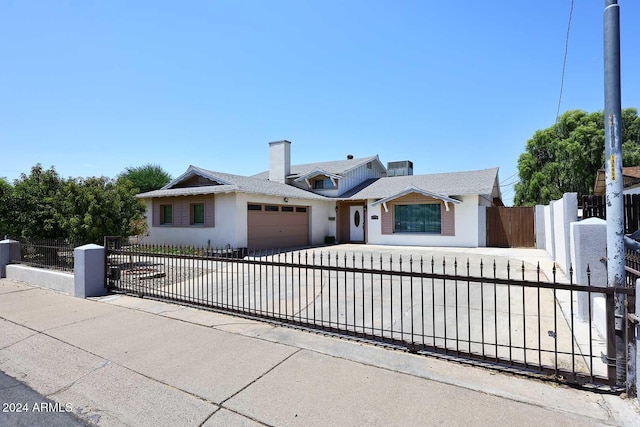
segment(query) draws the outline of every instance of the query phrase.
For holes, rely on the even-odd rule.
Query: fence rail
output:
[[[40,239],[20,242],[20,259],[12,259],[11,263],[18,263],[30,266],[58,270],[68,272],[74,272],[74,249],[83,244],[79,241],[61,238],[59,239]]]
[[[631,234],[640,229],[640,194],[625,194],[623,203],[624,207],[624,234]],[[606,197],[601,195],[585,195],[583,198],[583,218],[585,219],[593,217],[604,219],[606,219]]]
[[[179,254],[185,249],[153,246],[121,246],[107,241],[107,283],[112,290],[194,305],[373,341],[417,352],[434,353],[480,360],[494,364],[547,375],[573,383],[615,384],[615,370],[602,359],[601,354],[607,354],[607,335],[581,319],[591,319],[600,306],[593,301],[599,296],[607,302],[602,307],[610,307],[616,293],[635,295],[635,289],[616,289],[555,282],[555,269],[549,282],[539,267],[485,264],[472,265],[467,261],[331,253],[316,251],[246,255],[240,252],[188,248],[189,256]]]

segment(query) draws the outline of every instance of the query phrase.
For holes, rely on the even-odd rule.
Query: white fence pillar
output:
[[[74,283],[75,285],[74,296],[84,298],[89,297],[102,296],[106,294],[105,279],[105,249],[101,246],[93,244],[89,244],[74,249]]]
[[[11,263],[12,260],[19,260],[21,256],[20,245],[19,241],[11,240],[2,240],[0,243],[0,278],[6,278],[6,266]]]
[[[607,273],[606,264],[602,261],[606,256],[606,221],[598,218],[590,218],[582,221],[570,223],[570,232],[571,263],[573,267],[575,284],[607,287]],[[592,295],[592,319],[589,319],[589,297],[587,293],[581,291],[578,295],[578,315],[585,321],[593,320],[597,329],[604,334],[606,330],[606,320],[604,316],[604,298],[600,295]],[[587,266],[590,271],[590,282],[587,276]]]
[[[536,249],[546,249],[546,236],[547,230],[545,218],[545,206],[541,205],[535,205],[535,222],[536,244]]]

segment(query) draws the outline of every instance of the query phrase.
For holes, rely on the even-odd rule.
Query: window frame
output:
[[[174,208],[173,204],[169,203],[164,203],[166,204],[161,204],[159,205],[160,209],[160,225],[163,226],[172,226],[174,223],[173,212],[174,214]],[[165,209],[170,207],[170,221],[167,221],[166,217],[167,217]]]
[[[419,234],[442,235],[442,203],[399,203],[393,205],[393,233],[396,234]],[[399,222],[398,218],[401,213],[397,211],[407,207],[420,207],[421,205],[428,209],[437,208],[437,222],[428,220],[430,216],[435,217],[436,213],[434,212],[430,213],[426,211],[417,216],[404,219],[403,222],[422,222],[420,229],[415,230],[411,230],[408,225],[404,225],[401,229],[398,229]]]
[[[193,226],[204,226],[206,222],[206,210],[205,203],[203,202],[196,202],[194,203],[190,203],[189,209],[190,211],[190,225]],[[196,222],[196,215],[195,208],[201,206],[202,208],[202,221],[200,222]]]
[[[335,189],[336,187],[333,183],[331,179],[331,178],[326,177],[324,178],[316,178],[314,181],[314,186],[313,184],[314,189],[319,190],[328,190]]]

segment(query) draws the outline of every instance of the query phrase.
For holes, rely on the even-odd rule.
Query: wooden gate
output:
[[[487,234],[487,247],[535,247],[535,207],[488,207],[487,212],[486,228]]]

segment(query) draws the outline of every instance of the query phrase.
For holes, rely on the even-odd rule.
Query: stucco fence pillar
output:
[[[608,282],[606,263],[606,245],[607,241],[606,230],[606,221],[598,218],[590,218],[582,221],[571,223],[570,235],[572,264],[574,268],[575,280],[576,285],[588,285],[599,287],[606,287]],[[578,296],[578,316],[585,321],[591,321],[602,337],[606,337],[606,316],[605,299],[603,295],[593,294],[591,302],[591,319],[589,319],[589,295],[581,291]],[[635,391],[639,389],[640,385],[637,370],[640,365],[640,355],[637,350],[640,345],[640,325],[636,324],[635,343],[630,342],[629,355],[629,384],[635,385]],[[640,314],[640,298],[636,297],[635,312]],[[590,281],[587,275],[587,265],[590,271]],[[640,285],[640,278],[636,283],[636,290]]]
[[[578,285],[588,285],[600,287],[607,287],[607,267],[603,261],[606,257],[606,221],[598,218],[591,218],[578,222],[570,223],[570,240],[571,262],[575,279],[574,283]],[[591,294],[591,302],[587,293],[581,292],[578,296],[578,314],[584,321],[592,321],[601,335],[606,337],[606,320],[605,299],[603,295]],[[591,303],[591,310],[592,318],[589,320],[589,303]]]
[[[105,251],[102,246],[91,244],[78,247],[74,249],[74,273],[51,270],[44,268],[32,267],[16,263],[20,260],[21,254],[20,242],[12,240],[2,240],[0,244],[0,278],[7,278],[83,298],[89,297],[102,296],[106,294],[105,279]]]
[[[81,298],[101,296],[106,295],[105,276],[105,248],[95,244],[89,244],[74,249],[74,290],[73,295]]]
[[[20,242],[13,240],[7,239],[0,241],[0,278],[6,278],[6,267],[10,264],[12,260],[19,260],[21,255],[20,248]]]

